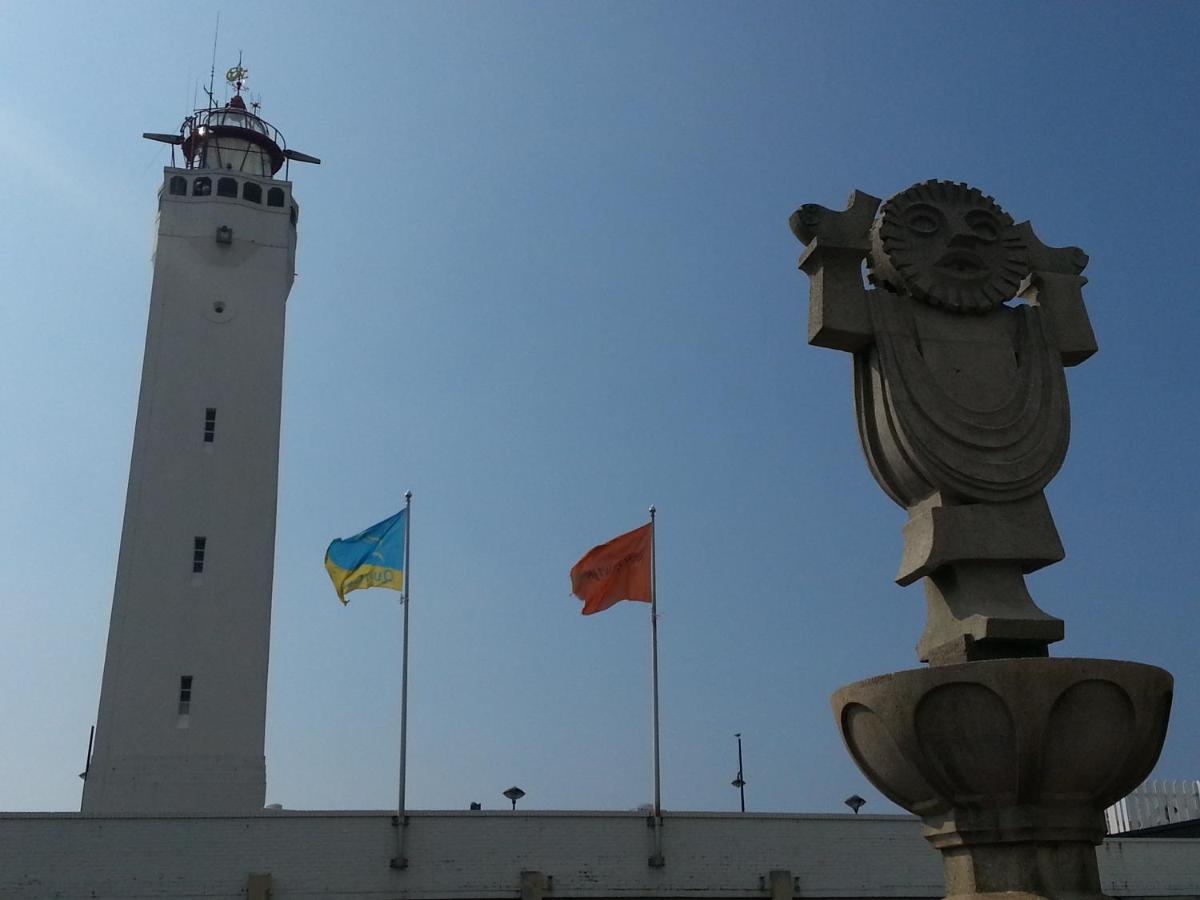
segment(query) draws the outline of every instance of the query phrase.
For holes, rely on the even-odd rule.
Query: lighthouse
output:
[[[85,813],[230,813],[260,810],[265,800],[264,738],[273,569],[286,300],[293,282],[299,211],[287,174],[290,161],[320,162],[288,148],[281,134],[242,97],[246,70],[239,65],[226,74],[234,94],[224,106],[212,103],[185,118],[178,133],[143,135],[173,146],[159,194],[148,324],[123,526],[93,752],[85,777],[82,808]]]

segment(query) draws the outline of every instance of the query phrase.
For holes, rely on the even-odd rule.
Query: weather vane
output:
[[[248,70],[243,67],[241,63],[241,55],[239,52],[239,61],[237,65],[228,69],[225,75],[227,82],[235,87],[239,94],[244,82],[248,76]]]

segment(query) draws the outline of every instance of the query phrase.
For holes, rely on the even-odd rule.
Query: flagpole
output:
[[[406,491],[404,556],[403,625],[401,716],[399,787],[397,822],[397,854],[391,861],[391,868],[403,869],[407,867],[406,848],[406,833],[408,825],[405,790],[406,785],[407,716],[408,682],[409,606],[411,579],[410,548],[412,491]]]
[[[651,867],[662,867],[665,863],[662,850],[661,768],[660,761],[659,694],[656,589],[656,507],[652,505],[649,509],[651,529],[651,628],[652,650],[653,714],[654,825],[655,837],[655,854],[648,860]]]

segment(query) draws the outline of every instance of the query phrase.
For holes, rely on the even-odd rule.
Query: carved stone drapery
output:
[[[1053,249],[1040,242],[1027,222],[1018,225],[989,197],[970,186],[934,181],[913,186],[885,203],[857,190],[843,213],[808,204],[792,215],[792,229],[807,246],[799,265],[812,278],[809,343],[853,352],[857,425],[869,468],[884,492],[910,512],[898,582],[904,585],[925,577],[928,617],[917,651],[923,661],[950,663],[997,657],[1045,655],[1047,645],[1063,637],[1063,623],[1037,607],[1024,585],[1024,574],[1062,559],[1063,548],[1041,491],[1062,466],[1070,435],[1069,404],[1063,367],[1084,361],[1096,348],[1080,292],[1086,255],[1076,248]],[[864,263],[874,287],[863,286]],[[1024,302],[1007,305],[1018,293]]]

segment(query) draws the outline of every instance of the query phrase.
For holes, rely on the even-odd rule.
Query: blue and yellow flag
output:
[[[404,591],[406,509],[348,539],[336,539],[330,544],[325,557],[325,566],[343,604],[347,603],[346,594],[354,590],[375,587],[384,587],[399,591]]]

